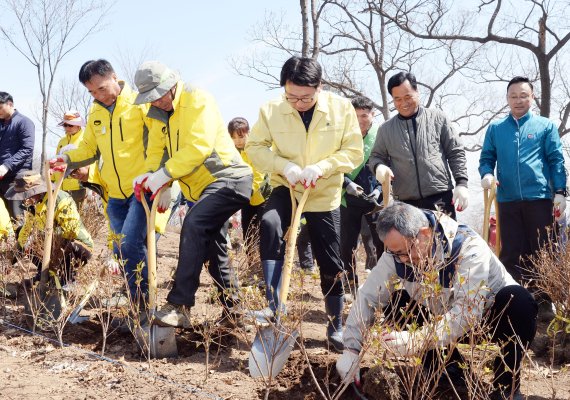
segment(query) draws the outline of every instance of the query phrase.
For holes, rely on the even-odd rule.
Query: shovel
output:
[[[155,223],[158,201],[163,190],[162,187],[156,194],[150,210],[146,201],[145,195],[141,194],[141,201],[147,217],[147,256],[149,299],[148,309],[150,317],[145,325],[134,328],[135,339],[141,344],[148,345],[151,358],[170,358],[177,357],[178,355],[175,333],[175,328],[171,327],[164,327],[153,324],[154,314],[156,309],[157,297],[156,258]]]
[[[37,296],[33,291],[27,297],[24,305],[25,311],[25,316],[28,326],[34,330],[37,326],[41,329],[49,329],[50,321],[54,321],[58,319],[61,313],[62,308],[66,307],[65,298],[56,274],[49,267],[51,256],[54,222],[54,218],[57,196],[62,184],[66,171],[62,171],[53,188],[50,176],[50,166],[47,159],[44,164],[44,178],[47,188],[47,204],[42,267]],[[50,275],[54,279],[55,287],[49,287],[48,282]]]
[[[279,296],[280,302],[277,309],[275,325],[265,327],[258,331],[252,346],[249,358],[249,367],[250,375],[255,378],[258,377],[273,378],[282,370],[293,348],[297,336],[297,332],[288,332],[286,328],[281,324],[281,317],[283,316],[288,294],[295,250],[295,246],[298,234],[298,230],[304,206],[312,188],[308,187],[305,191],[297,207],[293,189],[291,189],[292,211],[292,218],[287,240],[284,264],[280,280]]]

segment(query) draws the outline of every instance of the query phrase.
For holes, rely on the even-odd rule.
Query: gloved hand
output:
[[[167,186],[162,192],[158,201],[157,210],[159,213],[163,213],[167,211],[170,207],[171,201],[171,188]]]
[[[283,171],[283,174],[289,183],[290,185],[294,187],[301,179],[302,170],[299,166],[294,163],[290,162],[288,162],[285,167]]]
[[[377,181],[381,184],[385,183],[386,177],[389,174],[391,180],[394,176],[393,172],[388,166],[381,164],[377,166],[375,174],[376,176]]]
[[[561,194],[555,194],[553,202],[554,204],[553,210],[553,214],[555,217],[556,221],[560,221],[564,219],[565,215],[566,203],[566,198]]]
[[[105,263],[106,266],[108,271],[111,275],[119,275],[121,272],[121,266],[113,254],[111,254]]]
[[[50,170],[55,171],[64,172],[67,166],[67,162],[65,158],[66,157],[55,157],[57,158],[50,159],[49,163],[50,167]]]
[[[457,185],[453,191],[452,204],[456,206],[457,211],[463,211],[467,208],[468,204],[469,193],[468,188],[462,185]]]
[[[484,189],[490,189],[494,179],[494,175],[492,174],[485,174],[481,181],[481,187]],[[495,183],[498,185],[498,182]]]
[[[74,144],[69,144],[62,147],[57,154],[59,157],[59,155],[63,155],[66,152],[72,150],[77,149],[77,146]]]
[[[0,179],[4,178],[4,177],[8,172],[9,171],[7,167],[3,164],[1,165],[0,166]]]
[[[378,201],[379,198],[381,194],[381,190],[379,189],[375,189],[370,193],[369,197],[375,199],[373,200]]]
[[[362,192],[363,194],[363,188],[355,183],[354,182],[350,182],[346,187],[345,189],[347,194],[354,196],[359,196]]]
[[[133,188],[135,196],[138,201],[142,201],[140,197],[143,190],[142,183],[152,175],[151,171],[146,173],[138,176],[133,180]]]
[[[301,175],[300,180],[303,184],[306,189],[310,186],[314,187],[317,181],[322,175],[322,171],[320,167],[315,164],[309,165],[304,168]]]
[[[152,192],[151,200],[153,200],[156,195],[158,190],[169,183],[173,179],[167,175],[165,168],[163,167],[158,170],[150,175],[142,184],[144,188]]]
[[[382,337],[383,343],[386,349],[396,356],[407,357],[417,354],[422,348],[423,343],[418,334],[412,333],[408,331],[393,331],[393,332],[384,334]]]
[[[352,383],[354,380],[358,385],[360,382],[360,375],[359,358],[359,354],[349,349],[345,349],[342,354],[338,359],[336,363],[336,368],[339,375],[343,383],[348,384]]]

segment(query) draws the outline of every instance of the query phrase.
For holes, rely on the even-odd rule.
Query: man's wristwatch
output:
[[[559,194],[564,196],[565,197],[569,196],[568,195],[568,194],[566,189],[559,189],[555,191],[555,194]]]

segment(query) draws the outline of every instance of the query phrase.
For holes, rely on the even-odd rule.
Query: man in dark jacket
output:
[[[32,165],[35,135],[35,127],[33,122],[28,118],[17,111],[14,107],[12,96],[8,93],[4,92],[0,92],[0,197],[5,200],[10,217],[15,219],[24,212],[21,208],[21,200],[9,200],[5,198],[5,194],[13,182],[17,173],[22,170],[32,170]]]
[[[456,218],[455,208],[459,211],[465,210],[468,204],[467,173],[465,151],[459,137],[448,118],[441,111],[421,106],[415,75],[408,72],[401,72],[389,78],[388,89],[398,113],[380,127],[375,144],[370,157],[369,165],[381,185],[389,174],[393,180],[393,193],[395,199],[425,209],[438,209]]]
[[[379,258],[383,251],[383,245],[376,232],[377,213],[370,214],[374,209],[381,194],[381,187],[373,173],[368,166],[369,156],[376,139],[378,126],[373,124],[374,113],[373,104],[367,97],[359,96],[352,99],[352,104],[356,112],[364,145],[364,158],[362,163],[350,173],[344,174],[344,180],[343,184],[344,192],[341,210],[341,224],[343,228],[341,235],[341,255],[351,286],[352,295],[358,286],[358,277],[356,273],[356,263],[355,252],[357,248],[363,217],[369,227],[376,252],[376,257]]]

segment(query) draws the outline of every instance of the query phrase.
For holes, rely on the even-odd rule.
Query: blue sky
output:
[[[257,117],[259,106],[266,101],[278,95],[280,91],[269,91],[261,84],[251,79],[237,75],[229,65],[228,59],[233,55],[252,51],[257,45],[250,42],[249,33],[254,25],[262,21],[266,10],[286,13],[292,25],[300,23],[299,6],[297,1],[285,0],[254,0],[240,1],[224,0],[213,2],[191,1],[167,1],[168,6],[158,7],[159,3],[148,0],[123,0],[115,4],[107,18],[105,28],[91,37],[64,59],[57,74],[57,78],[76,79],[80,66],[89,59],[106,58],[120,71],[120,53],[127,53],[137,56],[146,50],[149,58],[159,60],[180,72],[184,80],[213,93],[217,100],[223,116],[226,121],[236,116],[243,116],[253,124]],[[39,131],[40,123],[35,116],[39,114],[41,101],[35,69],[24,58],[5,42],[0,42],[0,59],[4,60],[0,77],[0,90],[12,93],[18,110],[34,119]]]

